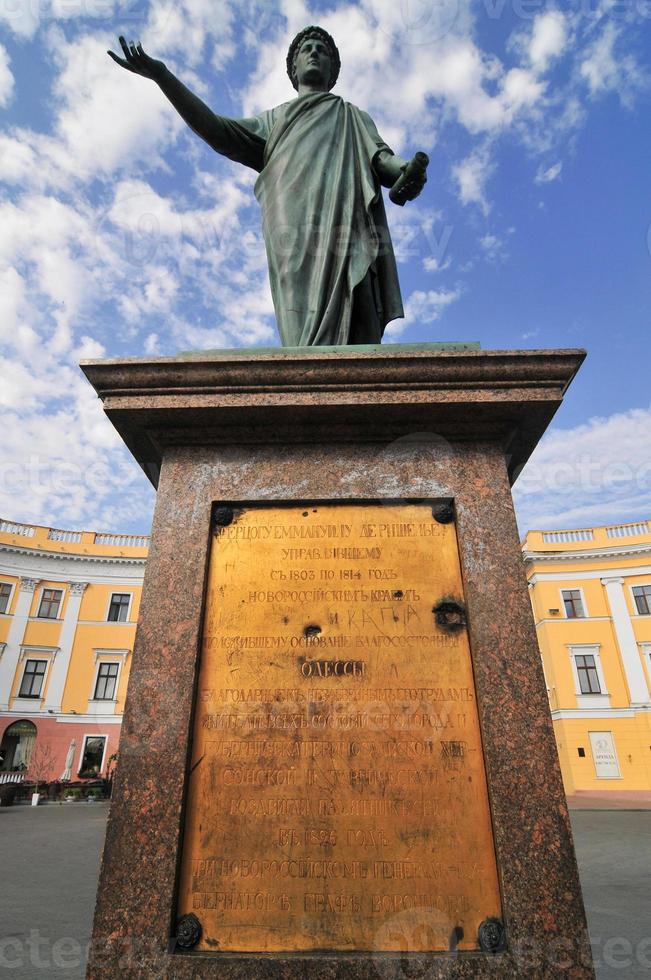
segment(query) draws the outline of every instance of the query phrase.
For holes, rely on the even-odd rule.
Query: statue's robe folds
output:
[[[216,116],[214,135],[208,142],[221,153],[260,172],[254,190],[261,207],[271,287],[281,340],[284,346],[335,345],[380,342],[386,323],[404,315],[395,261],[379,181],[373,165],[378,153],[391,153],[368,114],[328,92],[304,95],[255,117],[236,120]]]

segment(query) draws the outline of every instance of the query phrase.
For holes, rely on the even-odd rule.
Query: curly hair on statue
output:
[[[320,39],[326,46],[330,55],[331,67],[331,73],[328,90],[332,89],[336,83],[339,75],[341,64],[339,52],[331,35],[322,28],[317,26],[309,26],[298,33],[291,43],[287,55],[287,73],[294,88],[298,91],[298,83],[295,64],[297,55],[304,40],[311,37]]]

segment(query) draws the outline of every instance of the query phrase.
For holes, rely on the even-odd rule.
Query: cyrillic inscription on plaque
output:
[[[476,950],[478,927],[485,918],[500,915],[500,899],[470,652],[463,612],[463,593],[455,526],[437,523],[428,505],[336,505],[259,507],[236,511],[233,522],[216,530],[212,545],[177,914],[195,913],[203,927],[199,950],[266,952],[319,950],[388,951],[404,948],[404,915],[413,923],[410,950]]]

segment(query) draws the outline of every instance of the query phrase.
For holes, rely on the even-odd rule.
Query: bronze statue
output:
[[[281,342],[285,346],[333,345],[379,343],[387,323],[404,315],[395,261],[380,186],[391,188],[390,196],[398,205],[419,195],[426,180],[427,155],[418,153],[410,162],[394,154],[379,135],[370,115],[331,93],[340,71],[340,57],[332,37],[320,27],[307,27],[293,39],[287,55],[287,70],[298,97],[252,118],[232,119],[216,115],[169,71],[164,63],[148,56],[140,45],[119,39],[125,58],[107,52],[120,66],[155,81],[189,126],[218,152],[259,172],[254,191],[261,206],[271,286]]]

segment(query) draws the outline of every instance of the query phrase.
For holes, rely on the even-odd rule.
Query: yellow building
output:
[[[629,524],[571,530],[528,532],[522,545],[566,792],[611,790],[621,792],[651,790],[651,527],[647,521]]]
[[[29,773],[36,767],[42,780],[75,779],[106,774],[110,759],[117,750],[149,537],[71,531],[0,521],[0,782],[9,779],[7,771]]]
[[[149,537],[72,531],[0,521],[0,784],[10,771],[29,771],[39,749],[43,780],[76,779],[106,774],[110,759],[117,750],[149,541]],[[641,523],[564,531],[530,531],[523,542],[523,552],[566,791],[651,791],[651,526]]]

